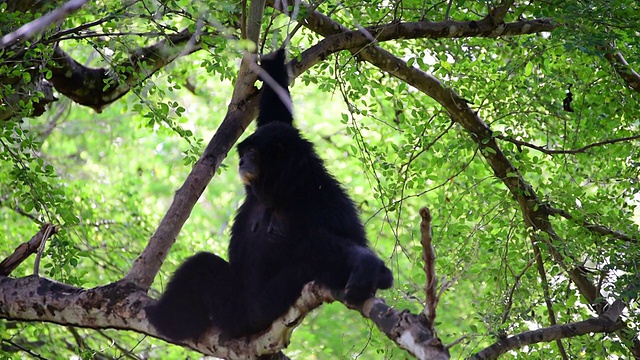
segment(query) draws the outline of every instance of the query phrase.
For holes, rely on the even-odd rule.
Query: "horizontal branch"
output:
[[[628,235],[618,231],[613,230],[602,225],[594,224],[585,220],[581,223],[587,230],[599,235],[606,236],[610,236],[611,238],[625,241],[630,242],[638,242],[637,238],[628,236]],[[564,210],[551,207],[548,207],[548,211],[550,215],[558,215],[563,217],[568,220],[574,220],[574,217],[568,212]]]
[[[134,331],[172,342],[158,333],[148,322],[144,309],[156,301],[148,297],[144,290],[133,284],[122,281],[90,289],[84,289],[71,286],[40,277],[32,276],[16,279],[0,276],[0,318],[23,321],[41,321],[86,328],[97,329],[109,328]],[[280,318],[276,319],[268,331],[250,337],[230,340],[221,338],[218,330],[212,329],[196,342],[176,343],[207,355],[230,359],[257,359],[264,355],[276,353],[288,345],[293,331],[307,314],[324,303],[331,302],[340,295],[334,295],[324,287],[310,283],[305,286],[301,295],[292,307]],[[440,360],[448,359],[448,352],[427,328],[419,315],[414,315],[406,311],[397,311],[386,305],[381,299],[371,298],[361,306],[353,308],[376,323],[377,327],[396,343],[421,359]]]
[[[511,350],[519,349],[525,346],[543,342],[547,342],[584,335],[592,333],[610,333],[626,328],[624,324],[617,321],[624,306],[623,302],[617,301],[612,307],[613,313],[606,313],[599,317],[573,323],[552,326],[532,331],[528,331],[514,336],[503,339],[475,354],[471,359],[483,360],[496,359],[501,355]]]
[[[18,279],[0,277],[0,318],[24,321],[42,321],[65,325],[95,329],[104,329],[109,328],[134,331],[160,338],[168,342],[173,342],[158,334],[148,321],[144,309],[156,301],[145,294],[144,290],[130,283],[118,282],[90,289],[83,289],[56,282],[45,278],[30,276]],[[306,314],[323,303],[327,293],[314,288],[309,288],[286,314],[275,322],[269,332],[250,338],[220,341],[218,332],[213,330],[197,343],[190,342],[179,344],[208,355],[231,359],[256,359],[262,355],[276,352],[287,346],[292,331]]]
[[[490,17],[477,21],[456,21],[428,22],[424,21],[414,22],[399,22],[364,28],[364,30],[354,30],[341,33],[338,38],[348,39],[354,37],[372,37],[379,41],[385,41],[401,39],[446,38],[486,37],[493,38],[504,36],[513,36],[549,32],[558,27],[549,19],[539,19],[513,22],[509,23],[497,23]],[[341,40],[333,40],[339,42]]]
[[[489,20],[473,21],[415,22],[396,23],[350,31],[324,15],[317,13],[315,17],[309,17],[307,26],[311,29],[326,37],[315,45],[304,51],[300,61],[294,61],[293,69],[296,76],[323,60],[332,54],[342,50],[357,49],[361,50],[372,44],[372,38],[377,42],[404,39],[423,39],[479,37],[493,37],[531,34],[551,31],[557,27],[550,19],[541,19],[503,24],[505,23],[495,24]]]
[[[539,151],[545,154],[551,155],[558,154],[575,154],[586,153],[587,150],[605,145],[631,141],[640,139],[640,135],[614,139],[607,140],[590,144],[583,147],[577,149],[563,150],[551,150],[541,146],[518,140],[508,137],[501,135],[494,136],[498,139],[512,143],[520,147],[526,147],[534,149]]]
[[[371,37],[378,41],[382,41],[423,38],[428,39],[449,38],[484,37],[494,38],[504,36],[514,36],[553,31],[558,25],[554,23],[552,19],[545,18],[504,23],[504,17],[515,1],[506,1],[492,9],[486,17],[478,20],[460,21],[449,20],[438,22],[423,21],[413,22],[395,22],[353,30],[348,29],[329,17],[307,6],[311,13],[306,19],[305,26],[323,36],[327,37],[327,41],[338,43],[345,41],[353,41],[359,44],[355,46],[363,46],[362,41],[370,41]],[[336,38],[328,39],[332,36]]]
[[[152,301],[144,292],[132,284],[122,283],[115,283],[90,289],[83,289],[35,276],[30,276],[16,279],[0,276],[0,318],[28,321],[43,321],[66,325],[70,325],[97,329],[104,328],[127,329],[149,334],[153,334],[143,312],[144,307]]]

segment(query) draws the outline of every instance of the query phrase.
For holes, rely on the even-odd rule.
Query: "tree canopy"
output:
[[[635,1],[379,1],[165,1],[131,0],[119,2],[0,0],[0,261],[0,358],[166,358],[211,355],[233,359],[348,358],[495,359],[640,358],[638,293],[639,285],[640,128],[640,5]],[[286,45],[293,78],[291,88],[297,128],[316,145],[319,154],[359,207],[372,247],[395,273],[395,286],[356,308],[343,306],[340,295],[309,283],[298,302],[263,335],[231,341],[219,337],[214,328],[201,343],[170,344],[148,322],[143,308],[159,296],[172,271],[190,254],[205,250],[225,256],[233,214],[244,196],[233,145],[252,130],[259,97],[256,54],[265,54]]]

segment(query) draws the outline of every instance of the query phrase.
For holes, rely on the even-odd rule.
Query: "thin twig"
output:
[[[521,146],[528,147],[549,155],[558,154],[571,154],[586,153],[586,150],[596,147],[608,144],[612,144],[620,142],[623,142],[640,139],[640,135],[614,139],[607,140],[590,144],[578,149],[562,150],[549,150],[544,147],[532,144],[501,135],[496,135],[495,138],[510,142],[520,147]]]
[[[611,238],[628,242],[638,242],[638,239],[636,238],[615,230],[613,230],[602,225],[595,224],[584,220],[581,225],[587,229],[587,230],[602,236],[611,236]],[[568,220],[574,220],[574,217],[568,211],[551,207],[548,207],[547,210],[550,215],[557,215],[565,218]]]
[[[450,0],[448,3],[447,8],[445,13],[445,17],[444,20],[447,21],[450,19],[450,12],[453,1],[454,0]]]
[[[46,224],[45,227],[44,234],[43,234],[41,243],[40,243],[37,251],[36,258],[34,264],[34,275],[38,277],[39,270],[39,266],[41,258],[43,252],[45,247],[46,241],[56,230],[56,228],[50,224]]]

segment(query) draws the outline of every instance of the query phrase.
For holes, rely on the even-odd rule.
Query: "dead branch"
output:
[[[437,288],[437,279],[435,269],[435,253],[432,242],[431,215],[429,209],[425,207],[420,210],[420,215],[422,219],[420,226],[421,234],[421,241],[423,252],[424,269],[426,276],[425,292],[426,298],[426,306],[424,310],[428,325],[433,332],[434,328],[433,326],[436,316],[436,311],[438,299],[436,294]]]

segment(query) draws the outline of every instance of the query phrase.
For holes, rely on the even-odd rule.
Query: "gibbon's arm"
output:
[[[292,124],[293,120],[291,97],[288,88],[289,78],[284,49],[280,49],[273,53],[264,55],[261,61],[262,72],[260,78],[263,82],[259,111],[257,122],[257,127],[273,122],[280,122]],[[279,87],[276,92],[272,87],[276,83]],[[272,79],[264,79],[267,75]],[[284,96],[287,103],[282,101]]]

